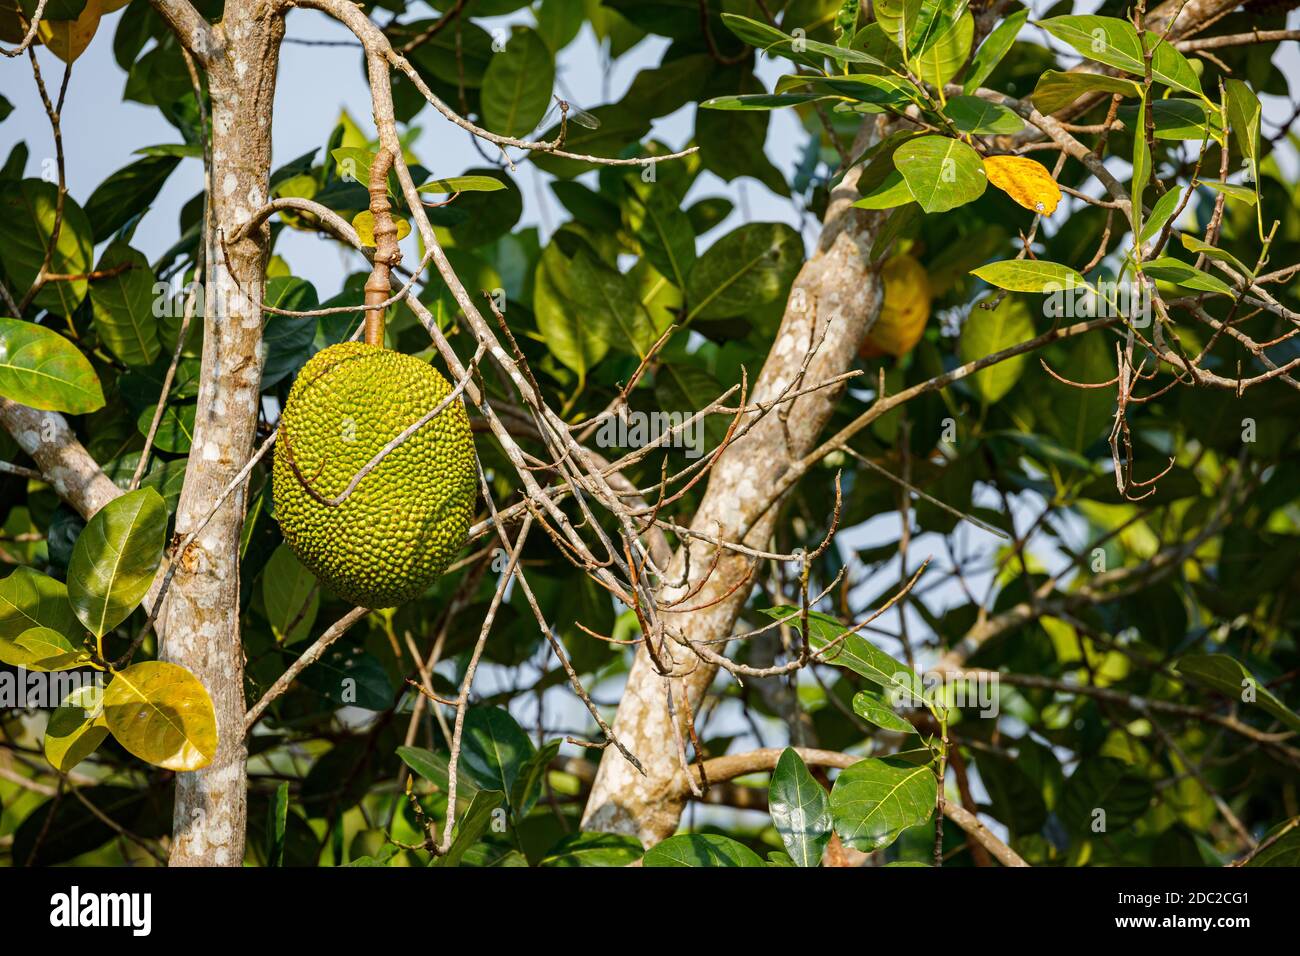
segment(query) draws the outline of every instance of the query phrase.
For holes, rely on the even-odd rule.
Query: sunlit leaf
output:
[[[117,741],[129,752],[147,762],[173,771],[192,771],[207,766],[215,755],[218,741],[215,714],[212,702],[205,688],[189,671],[178,665],[160,661],[148,661],[132,665],[115,673],[103,694],[104,722]]]
[[[161,560],[166,537],[168,514],[163,500],[153,488],[144,488],[115,498],[93,515],[77,540],[68,569],[68,596],[77,616],[94,635],[101,637],[124,621],[138,605],[149,589]]]

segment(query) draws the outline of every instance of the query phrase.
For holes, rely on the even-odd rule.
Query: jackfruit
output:
[[[346,600],[368,608],[390,608],[419,596],[447,567],[464,542],[473,517],[477,493],[475,452],[467,414],[458,398],[403,441],[366,474],[342,503],[334,504],[355,477],[385,446],[439,405],[452,390],[438,370],[414,357],[371,344],[346,342],[323,349],[306,363],[292,386],[282,414],[273,465],[275,515],[288,545],[328,588]]]
[[[926,270],[917,259],[907,254],[899,254],[888,259],[881,268],[884,298],[878,319],[867,335],[859,354],[865,358],[888,354],[899,358],[911,351],[922,335],[931,311],[931,293]]]

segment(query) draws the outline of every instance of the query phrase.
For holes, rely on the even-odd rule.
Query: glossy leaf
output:
[[[986,188],[987,180],[981,158],[973,148],[954,138],[932,135],[915,138],[901,145],[894,153],[894,162],[920,206],[928,213],[944,212],[980,198]]]
[[[1064,15],[1041,21],[1039,25],[1057,38],[1070,45],[1083,56],[1138,76],[1145,75],[1143,42],[1132,24],[1120,18],[1089,15]],[[1199,95],[1201,91],[1199,80],[1186,57],[1156,33],[1148,32],[1146,36],[1146,49],[1152,50],[1152,73],[1156,80],[1183,91]]]
[[[645,853],[641,864],[646,867],[760,867],[764,865],[763,860],[749,848],[734,840],[717,834],[684,834],[671,837],[657,844]]]
[[[871,691],[859,691],[853,697],[852,706],[855,713],[870,723],[889,731],[907,734],[914,734],[918,732],[911,723],[894,712],[888,701]]]
[[[67,589],[63,582],[43,574],[30,567],[20,566],[0,582],[0,641],[12,641],[32,628],[49,628],[69,638],[81,635],[82,628],[69,602]]]
[[[1088,284],[1078,272],[1071,268],[1058,263],[1040,260],[1022,259],[1012,259],[988,264],[972,270],[972,274],[997,287],[1011,291],[1040,293],[1068,288],[1089,288]]]
[[[982,160],[989,183],[1004,192],[1024,208],[1049,216],[1055,212],[1062,195],[1059,187],[1048,170],[1040,163],[1027,157],[1015,156],[990,156]]]
[[[166,507],[158,493],[153,488],[143,488],[113,500],[93,515],[77,540],[68,569],[68,597],[79,619],[96,637],[101,637],[122,623],[140,603],[151,585],[162,558],[168,519]]]
[[[833,828],[829,796],[820,783],[814,779],[795,749],[785,748],[772,775],[769,791],[769,810],[775,827],[791,859],[799,866],[810,867],[818,865]]]
[[[104,399],[99,380],[92,365],[74,345],[60,334],[30,322],[9,318],[0,318],[0,396],[40,410],[85,414],[103,407]]]
[[[46,728],[43,746],[46,759],[60,772],[67,773],[97,749],[109,733],[103,714],[102,689],[94,683],[73,689],[51,715]]]
[[[1043,114],[1048,115],[1068,106],[1084,94],[1095,92],[1118,93],[1124,96],[1137,98],[1141,96],[1142,89],[1138,83],[1132,80],[1100,74],[1048,70],[1039,77],[1031,97],[1036,108]]]
[[[480,787],[498,790],[507,795],[512,794],[515,782],[535,752],[535,747],[513,718],[506,710],[496,707],[473,707],[467,712],[464,723],[460,766]]]
[[[911,668],[877,648],[866,639],[855,633],[846,633],[846,629],[840,621],[824,613],[812,611],[808,614],[810,648],[821,652],[830,645],[835,645],[821,655],[827,663],[848,668],[888,691],[903,703],[919,702],[915,696],[921,687],[920,680]],[[799,628],[799,608],[790,605],[763,609],[762,613],[776,620],[788,620],[789,627]]]
[[[936,781],[934,771],[928,764],[919,765],[895,758],[867,758],[841,771],[830,794],[835,831],[847,845],[864,852],[870,852],[892,844],[905,829],[925,823],[930,817],[936,804]]]
[[[207,766],[215,755],[218,741],[215,714],[212,702],[205,688],[189,671],[179,665],[158,661],[148,661],[132,665],[115,674],[105,690],[103,701],[105,723],[115,738],[127,751],[151,764],[175,771],[192,771]]]

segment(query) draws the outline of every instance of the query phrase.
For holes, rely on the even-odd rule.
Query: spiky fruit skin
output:
[[[273,486],[276,515],[285,539],[297,556],[330,590],[346,600],[368,608],[390,608],[419,596],[447,567],[464,542],[474,511],[477,491],[474,447],[466,410],[458,398],[383,458],[339,505],[331,506],[311,494],[309,487],[324,499],[338,499],[351,481],[389,442],[434,409],[452,390],[438,370],[414,357],[373,345],[349,342],[327,347],[307,362],[292,385],[281,419],[273,466]]]

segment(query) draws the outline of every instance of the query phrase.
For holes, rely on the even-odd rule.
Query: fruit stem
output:
[[[388,194],[388,175],[395,159],[388,149],[381,148],[371,165],[368,186],[370,210],[373,218],[373,231],[376,247],[372,271],[364,287],[365,322],[364,337],[366,343],[383,347],[384,340],[384,303],[391,295],[390,272],[400,262],[402,255],[397,239],[397,227],[392,215]]]

